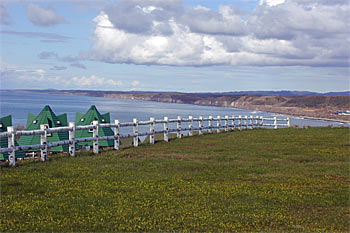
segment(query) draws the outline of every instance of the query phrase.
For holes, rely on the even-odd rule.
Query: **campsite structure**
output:
[[[93,124],[93,121],[98,121],[98,123],[110,123],[110,113],[100,114],[95,105],[92,105],[86,113],[84,114],[77,112],[76,114],[75,125],[78,126],[88,125]],[[80,131],[76,131],[75,137],[77,138],[81,138],[92,137],[93,133],[93,130],[78,130]],[[113,136],[114,134],[113,130],[110,128],[100,128],[99,127],[98,132],[99,137],[104,136]],[[99,146],[112,146],[114,145],[114,141],[112,140],[100,140],[99,142]],[[78,147],[87,146],[92,146],[93,142],[89,141],[91,142],[81,142],[77,143]]]
[[[57,116],[47,104],[37,116],[30,113],[29,112],[26,127],[27,130],[36,130],[40,129],[40,125],[46,124],[48,128],[62,127],[68,126],[67,121],[67,114],[64,114]],[[29,136],[23,136],[18,140],[19,145],[29,145],[40,144],[40,135],[31,135]],[[57,141],[68,140],[68,132],[56,132],[47,135],[48,142],[53,142]],[[50,151],[68,151],[68,145],[64,145],[62,146],[58,146],[50,148]]]
[[[7,131],[7,127],[12,126],[12,119],[11,115],[10,115],[0,118],[0,132],[5,132]],[[6,138],[0,138],[0,144],[1,148],[7,148],[8,146],[8,139]],[[25,155],[24,151],[16,151],[15,153],[15,157],[17,158],[21,158],[25,157]],[[8,152],[4,152],[6,153],[0,153],[0,160],[7,160],[8,158]],[[16,140],[15,142],[15,146],[18,146],[18,144]]]

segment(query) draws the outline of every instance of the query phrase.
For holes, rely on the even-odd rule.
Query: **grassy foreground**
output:
[[[137,148],[128,148],[117,151],[106,151],[98,155],[87,153],[78,153],[77,157],[71,158],[66,155],[58,155],[50,157],[48,162],[30,161],[19,162],[17,168],[9,168],[2,164],[1,172],[0,231],[42,231],[208,231],[342,231],[349,231],[349,186],[350,182],[349,169],[349,128],[323,128],[291,129],[268,130],[264,129],[189,137],[167,143],[159,142],[154,145],[142,145]]]

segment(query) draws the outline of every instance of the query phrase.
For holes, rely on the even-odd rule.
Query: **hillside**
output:
[[[48,162],[32,161],[19,161],[17,167],[11,169],[2,163],[0,177],[1,181],[0,224],[1,232],[190,232],[349,232],[349,130],[345,128],[326,128],[297,129],[293,128],[274,130],[261,129],[188,137],[172,140],[168,143],[158,142],[154,145],[144,144],[136,148],[128,148],[117,151],[107,150],[98,155],[87,153],[78,153],[76,158],[65,155],[50,156]]]

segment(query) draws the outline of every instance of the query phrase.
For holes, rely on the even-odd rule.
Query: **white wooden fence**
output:
[[[169,133],[176,132],[177,138],[182,138],[182,131],[187,131],[189,136],[193,136],[193,131],[198,131],[199,136],[205,132],[213,133],[215,129],[217,133],[222,131],[249,129],[267,127],[276,129],[279,127],[290,127],[290,118],[283,119],[271,118],[264,118],[261,116],[230,116],[220,117],[222,116],[204,118],[201,116],[198,118],[189,117],[184,119],[179,115],[177,119],[169,119],[165,116],[163,120],[157,120],[151,116],[150,121],[139,121],[135,118],[132,122],[121,123],[119,120],[115,120],[114,123],[106,123],[100,124],[95,120],[92,125],[80,126],[75,126],[75,122],[70,122],[68,127],[64,127],[50,128],[46,125],[41,125],[39,130],[34,130],[28,131],[24,130],[16,131],[12,126],[7,128],[7,132],[0,133],[0,138],[8,138],[8,148],[0,148],[0,153],[9,152],[8,160],[10,166],[15,166],[15,151],[24,151],[40,149],[41,161],[47,161],[48,148],[63,145],[69,145],[69,152],[70,156],[75,156],[75,144],[81,142],[93,141],[93,153],[99,154],[99,140],[114,140],[114,149],[119,151],[120,139],[131,137],[133,138],[133,146],[137,147],[139,142],[138,138],[141,136],[150,136],[150,143],[154,145],[155,139],[155,133],[162,133],[164,136],[164,141],[169,141]],[[15,146],[15,136],[27,136],[29,135],[40,135],[41,140],[40,144],[32,145],[23,145]],[[69,131],[69,140],[60,141],[48,143],[47,139],[48,135],[57,132],[64,132]],[[92,130],[92,137],[82,138],[75,138],[75,130]],[[98,136],[98,128],[114,128],[114,136]],[[133,134],[120,134],[121,127],[132,127],[133,129]],[[139,132],[139,126],[150,125],[149,131]],[[155,130],[156,124],[163,124],[163,130]],[[169,129],[169,123],[176,123],[177,128]],[[182,123],[188,123],[187,127],[182,127]],[[198,127],[194,127],[194,122],[198,122]],[[204,126],[203,122],[208,122],[207,126]],[[212,123],[216,122],[216,126]],[[222,126],[222,120],[224,123]],[[279,122],[285,122],[284,124]]]

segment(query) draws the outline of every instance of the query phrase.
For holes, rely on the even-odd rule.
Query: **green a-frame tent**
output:
[[[8,126],[12,126],[12,119],[11,115],[10,115],[0,118],[0,132],[6,132]],[[0,144],[1,148],[7,148],[8,146],[8,138],[0,138]],[[16,151],[15,153],[15,157],[17,158],[21,158],[25,157],[25,155],[24,151]],[[7,152],[5,153],[0,153],[0,160],[7,160],[8,158],[8,154]],[[16,140],[15,142],[15,146],[18,146],[18,144]]]
[[[100,123],[110,123],[110,115],[109,113],[103,114],[101,115],[97,109],[95,105],[92,105],[86,113],[84,114],[77,112],[76,115],[75,124],[76,126],[89,125],[93,123],[93,121],[97,121]],[[75,138],[80,138],[90,137],[94,136],[92,130],[77,130],[79,131],[75,131]],[[98,133],[99,136],[113,136],[114,134],[113,130],[110,128],[99,128]],[[99,142],[99,146],[113,146],[115,141],[111,140],[102,140],[100,141]],[[80,142],[76,144],[79,146],[92,146],[94,142]]]
[[[40,129],[40,125],[47,124],[49,128],[61,127],[68,126],[67,121],[67,114],[64,114],[57,116],[55,114],[50,107],[51,106],[46,105],[40,113],[36,116],[30,113],[29,112],[27,121],[26,130],[35,130]],[[40,144],[40,135],[31,135],[29,136],[21,136],[18,142],[20,146],[21,145],[31,145]],[[48,142],[53,142],[65,140],[68,140],[69,136],[68,135],[68,131],[64,132],[58,132],[47,135]],[[51,147],[49,151],[68,151],[68,145],[62,145],[64,146]],[[36,149],[32,151],[37,151]]]

